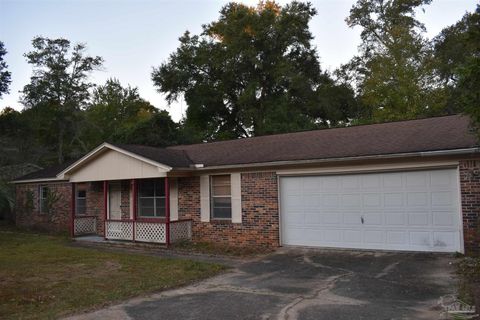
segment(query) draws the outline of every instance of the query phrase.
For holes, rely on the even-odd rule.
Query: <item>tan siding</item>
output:
[[[106,152],[74,172],[70,176],[70,181],[73,182],[98,181],[107,180],[117,180],[138,178],[137,179],[145,178],[166,177],[166,171],[152,165],[116,151],[111,150]]]

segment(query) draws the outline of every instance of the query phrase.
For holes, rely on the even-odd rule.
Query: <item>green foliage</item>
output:
[[[3,94],[9,93],[9,86],[11,82],[11,74],[7,69],[7,65],[3,58],[7,52],[4,46],[4,43],[0,41],[0,98],[1,98]]]
[[[11,189],[7,184],[6,182],[0,180],[0,218],[5,217],[10,213],[13,208],[14,202],[13,194]]]
[[[337,72],[337,76],[356,87],[358,95],[364,107],[361,117],[375,121],[383,121],[408,119],[426,115],[435,115],[443,112],[444,94],[435,76],[433,53],[429,43],[423,36],[425,28],[415,17],[415,10],[419,7],[429,4],[432,0],[358,0],[351,10],[346,22],[352,28],[357,26],[362,28],[361,36],[362,42],[359,48],[359,55],[354,57],[348,64],[342,66]]]
[[[117,137],[125,135],[125,133],[134,130],[136,126],[149,120],[156,114],[157,110],[151,104],[140,97],[137,88],[127,87],[122,87],[121,83],[116,79],[109,79],[104,85],[96,87],[93,92],[92,101],[86,108],[85,119],[87,123],[87,129],[84,133],[84,140],[88,143],[88,147],[92,148],[105,141],[120,142],[126,141],[118,141]]]
[[[132,126],[128,127],[112,136],[112,141],[122,143],[137,144],[161,147],[183,143],[187,143],[190,141],[181,135],[179,124],[175,123],[171,118],[168,112],[164,110],[160,111],[157,111],[148,118],[144,120],[139,120]]]
[[[467,12],[462,19],[455,24],[446,28],[434,39],[435,47],[435,53],[437,61],[437,71],[445,86],[449,93],[448,108],[454,112],[465,112],[471,115],[473,120],[480,125],[480,18],[480,5],[477,5],[475,12]]]
[[[34,195],[33,191],[29,190],[28,189],[25,193],[25,200],[23,205],[24,205],[23,209],[24,209],[26,213],[32,213],[34,209],[35,205],[34,204]]]
[[[184,97],[188,105],[186,113],[185,127],[198,133],[202,140],[225,139],[282,132],[289,132],[347,121],[353,98],[353,91],[347,86],[337,87],[328,74],[321,71],[316,50],[311,44],[312,37],[308,24],[317,11],[308,3],[292,2],[282,7],[271,1],[266,1],[252,7],[232,2],[221,8],[219,20],[203,26],[202,34],[193,36],[187,31],[180,39],[180,46],[170,57],[168,61],[153,71],[152,78],[159,91],[165,94],[168,101],[172,102],[180,96]]]
[[[45,208],[45,213],[53,213],[53,210],[56,203],[60,200],[60,196],[56,191],[49,188],[47,193],[46,196],[44,204]]]
[[[27,109],[35,110],[35,131],[42,139],[44,144],[54,145],[57,155],[57,162],[62,163],[67,155],[76,147],[84,147],[79,135],[80,131],[79,123],[80,112],[86,105],[89,98],[89,90],[94,85],[87,80],[90,73],[101,66],[104,60],[100,57],[93,57],[85,55],[85,44],[77,44],[72,47],[70,41],[65,39],[52,39],[37,37],[32,40],[33,50],[25,55],[27,62],[33,66],[33,74],[30,81],[23,89],[22,102]]]

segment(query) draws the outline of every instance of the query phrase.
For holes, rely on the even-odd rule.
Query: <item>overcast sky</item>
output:
[[[31,75],[31,68],[26,62],[23,54],[31,50],[31,41],[33,37],[39,35],[51,38],[63,37],[75,42],[83,42],[87,44],[89,55],[101,55],[105,59],[104,70],[92,73],[92,80],[101,85],[107,78],[116,77],[125,85],[129,84],[139,88],[141,96],[158,108],[169,110],[174,120],[178,121],[185,110],[185,103],[176,103],[169,107],[161,95],[156,92],[151,80],[152,67],[161,65],[178,46],[178,37],[188,30],[195,34],[201,32],[201,25],[215,20],[221,7],[229,1],[166,1],[88,0],[58,0],[54,1],[28,0],[0,0],[0,40],[4,42],[8,53],[5,58],[13,77],[9,95],[4,95],[0,102],[0,110],[9,105],[19,111],[22,107],[18,102],[20,90],[28,83]],[[359,42],[359,29],[348,29],[344,20],[355,0],[317,0],[312,2],[318,13],[309,25],[324,69],[331,70],[348,61],[356,53]],[[466,11],[474,11],[477,1],[471,0],[433,0],[432,4],[417,14],[417,18],[427,26],[427,37],[432,37],[439,33],[443,27],[453,24],[462,17]],[[258,1],[239,1],[253,5]]]

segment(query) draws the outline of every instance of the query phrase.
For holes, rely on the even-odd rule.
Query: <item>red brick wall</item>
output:
[[[88,215],[92,215],[96,216],[96,220],[97,232],[99,235],[103,235],[104,221],[104,204],[103,181],[97,182],[91,182],[85,184],[86,192],[86,201],[87,205],[86,214]]]
[[[52,232],[68,232],[70,224],[71,204],[71,187],[70,183],[46,183],[42,184],[22,184],[16,186],[16,197],[15,202],[16,220],[16,224],[21,227]],[[40,212],[39,194],[40,186],[48,186],[50,192],[53,192],[58,198],[49,212],[44,213]],[[30,194],[31,198],[27,195]]]
[[[179,219],[189,218],[193,219],[193,241],[207,241],[221,243],[238,246],[279,246],[279,222],[277,188],[277,178],[275,172],[260,172],[258,173],[241,173],[242,211],[242,223],[238,224],[227,221],[220,221],[200,222],[200,181],[199,177],[186,178],[179,178],[178,188],[179,198]]]
[[[480,159],[476,160],[466,160],[460,162],[460,178],[461,196],[462,204],[463,222],[464,242],[466,253],[480,253]]]

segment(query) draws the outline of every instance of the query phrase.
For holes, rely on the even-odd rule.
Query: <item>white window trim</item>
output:
[[[40,214],[44,214],[48,213],[47,210],[48,212],[47,207],[45,211],[43,209],[44,205],[44,201],[48,200],[47,199],[47,195],[49,190],[48,186],[44,185],[40,185],[39,192],[39,212]],[[45,192],[44,193],[44,188],[47,191]]]
[[[87,195],[86,190],[82,189],[77,189],[75,192],[75,215],[85,215],[87,214],[86,210],[87,210],[86,200],[87,202]],[[79,199],[84,199],[85,201],[85,212],[83,213],[79,213],[78,207],[79,209],[78,202]],[[85,197],[79,197],[79,193],[80,191],[84,191],[85,193]]]
[[[232,186],[231,175],[229,174],[220,174],[218,175],[211,175],[209,180],[210,184],[210,218],[211,220],[230,221],[232,220],[233,211],[232,196]],[[230,217],[228,218],[222,218],[214,217],[214,209],[215,209],[213,205],[214,201],[213,202],[214,198],[230,198]],[[217,176],[229,176],[230,178],[230,183],[228,184],[218,184],[214,186],[229,186],[230,188],[230,194],[228,195],[218,195],[218,196],[213,194],[213,178]]]
[[[142,197],[139,191],[137,197],[137,206],[138,210],[137,214],[138,218],[149,219],[160,219],[165,218],[166,211],[164,209],[163,211],[163,215],[157,215],[157,199],[164,199],[164,204],[166,200],[166,195],[162,196],[155,196],[155,192],[156,188],[154,183],[154,196]],[[154,215],[152,216],[145,216],[141,214],[141,210],[140,201],[142,199],[153,199],[153,203]],[[140,186],[141,182],[139,180],[139,189],[140,191]]]

